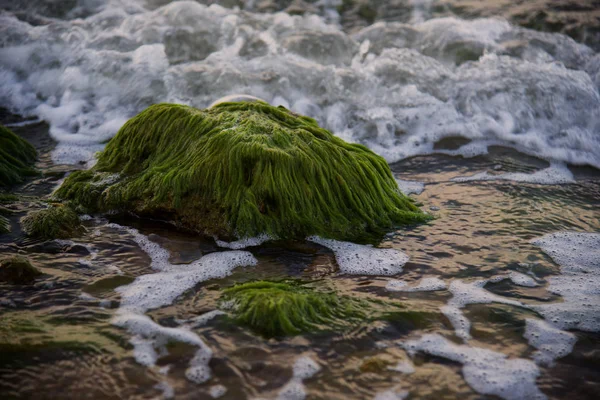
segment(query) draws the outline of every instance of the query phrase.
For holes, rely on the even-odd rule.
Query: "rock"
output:
[[[266,337],[277,337],[293,335],[319,330],[326,326],[338,326],[351,320],[360,321],[366,317],[362,309],[365,305],[358,301],[346,296],[339,296],[334,292],[325,292],[314,289],[296,281],[275,282],[267,281],[257,281],[236,285],[223,291],[221,299],[221,306],[232,312],[234,321],[249,328],[255,332]]]
[[[37,268],[33,266],[27,258],[20,256],[13,256],[0,259],[0,281],[12,284],[32,284],[36,278],[42,274]]]
[[[373,373],[380,374],[386,371],[393,363],[389,360],[383,358],[377,357],[369,357],[363,361],[359,368],[360,372],[365,373]]]
[[[314,234],[335,239],[367,242],[379,240],[383,234],[397,226],[425,221],[430,219],[401,193],[385,160],[362,145],[347,143],[319,126],[315,120],[295,114],[282,107],[275,107],[261,101],[219,103],[205,110],[174,104],[153,105],[127,122],[99,155],[97,164],[90,170],[73,172],[56,192],[57,197],[69,201],[89,212],[122,211],[173,222],[181,228],[223,238],[250,237],[266,234],[284,239],[298,239]]]
[[[22,226],[27,235],[33,237],[44,240],[61,239],[68,239],[79,235],[83,233],[84,229],[78,216],[71,207],[60,204],[52,204],[49,208],[31,212],[21,220]]]
[[[2,234],[9,233],[11,230],[10,222],[2,213],[0,209],[0,235]],[[0,208],[1,210],[1,206]]]
[[[8,187],[23,181],[25,177],[35,175],[36,171],[32,166],[38,156],[33,146],[26,141],[15,134],[0,124],[0,187]]]

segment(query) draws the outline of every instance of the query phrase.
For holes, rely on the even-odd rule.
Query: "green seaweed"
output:
[[[36,159],[37,155],[35,148],[25,140],[21,138],[5,127],[0,124],[0,187],[8,187],[21,182],[28,176],[36,175],[36,171],[32,166]]]
[[[9,233],[11,230],[10,222],[5,216],[0,213],[0,235],[3,234]]]
[[[20,256],[13,256],[0,259],[0,282],[5,282],[13,284],[30,284],[34,282],[36,278],[42,274],[37,268],[33,266],[27,258]]]
[[[59,239],[65,239],[80,235],[84,230],[79,218],[73,209],[68,206],[60,204],[52,204],[46,209],[31,212],[20,221],[27,235],[33,237],[46,240]]]
[[[19,200],[19,196],[13,194],[7,193],[0,193],[0,204],[4,204],[11,203],[15,202]]]
[[[98,353],[102,352],[118,354],[122,353],[123,347],[128,348],[129,344],[118,336],[105,329],[102,325],[92,324],[78,325],[73,323],[56,325],[48,322],[48,318],[44,311],[19,310],[5,312],[0,315],[0,366],[5,367],[32,363],[39,365],[40,359],[55,358],[66,359],[73,358],[86,353]]]
[[[248,327],[255,332],[266,337],[277,337],[294,335],[318,330],[329,327],[341,326],[352,321],[359,321],[365,318],[363,302],[346,296],[339,296],[334,292],[330,291],[326,292],[316,290],[296,281],[256,281],[236,285],[223,291],[221,302],[222,306],[230,310],[236,323]]]
[[[222,103],[210,109],[202,110],[182,105],[166,104],[153,105],[127,122],[99,155],[97,164],[90,170],[76,172],[70,175],[56,193],[56,197],[69,201],[88,212],[122,211],[171,221],[180,227],[202,233],[227,238],[256,236],[263,233],[282,238],[301,238],[314,234],[336,239],[363,242],[374,242],[396,226],[422,222],[431,218],[419,210],[408,197],[401,194],[386,161],[362,145],[347,143],[319,126],[315,120],[295,114],[282,107],[274,107],[262,102],[242,102],[238,103]]]

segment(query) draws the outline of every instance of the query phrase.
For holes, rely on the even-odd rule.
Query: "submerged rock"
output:
[[[36,278],[42,274],[37,268],[33,266],[27,258],[20,256],[13,256],[0,259],[0,282],[4,282],[12,284],[31,284]]]
[[[312,234],[336,239],[373,242],[395,226],[425,221],[429,218],[400,192],[385,160],[362,145],[347,143],[319,126],[313,119],[295,114],[282,107],[274,107],[262,101],[221,103],[205,110],[174,104],[153,105],[126,123],[100,154],[96,165],[90,170],[76,172],[69,176],[56,193],[57,197],[68,200],[90,212],[123,211],[170,221],[183,228],[224,238],[257,236],[263,234],[284,238],[303,238]]]
[[[338,326],[353,320],[357,321],[366,318],[360,301],[344,296],[339,296],[334,292],[323,292],[294,281],[279,282],[263,281],[257,281],[236,285],[225,290],[221,299],[223,307],[231,311],[236,322],[266,337],[278,337],[303,333],[318,330],[326,326]]]
[[[71,207],[60,204],[55,204],[46,209],[31,212],[21,220],[22,227],[28,236],[46,240],[59,239],[67,239],[81,234],[84,229],[78,216]]]
[[[25,177],[35,175],[36,171],[32,166],[36,159],[37,155],[35,148],[25,140],[21,138],[5,127],[0,124],[0,187],[8,187],[23,181]]]
[[[8,233],[11,231],[10,226],[10,222],[5,216],[0,213],[0,234],[3,234]]]
[[[334,290],[319,287],[304,281],[291,279],[283,281],[254,281],[236,285],[224,290],[220,299],[220,306],[222,310],[228,311],[233,321],[267,338],[289,336],[321,331],[338,331],[362,324],[370,326],[381,323],[395,330],[407,331],[426,328],[440,319],[440,315],[429,311],[411,308],[405,304],[394,301],[384,301],[374,298],[342,295]]]

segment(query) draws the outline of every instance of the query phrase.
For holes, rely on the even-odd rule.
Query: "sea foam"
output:
[[[369,275],[394,275],[401,272],[404,265],[408,262],[409,258],[405,253],[395,249],[385,249],[375,248],[371,246],[322,238],[317,236],[311,236],[306,239],[329,248],[334,252],[336,260],[340,268],[340,272],[348,274]]]
[[[89,160],[126,121],[152,103],[177,102],[204,108],[223,96],[245,93],[309,116],[344,139],[365,144],[392,162],[416,155],[437,152],[470,156],[486,152],[489,145],[504,145],[547,160],[600,167],[600,96],[598,92],[598,62],[593,50],[561,34],[548,34],[513,26],[504,20],[443,18],[423,21],[415,16],[412,24],[380,22],[349,35],[336,24],[334,7],[324,7],[322,17],[314,15],[262,14],[179,0],[156,8],[143,1],[100,0],[71,20],[53,19],[46,24],[32,24],[8,12],[0,15],[0,79],[0,101],[13,112],[42,119],[50,123],[50,133],[59,143],[53,154],[55,161],[72,163]],[[461,136],[472,141],[456,150],[436,150],[435,143],[450,136]]]
[[[256,265],[257,261],[251,253],[237,250],[207,254],[198,260],[186,265],[174,265],[169,262],[169,252],[156,243],[151,241],[135,229],[108,223],[109,228],[125,230],[151,259],[151,268],[158,272],[139,276],[132,283],[116,288],[121,296],[121,302],[112,323],[125,329],[133,335],[130,342],[134,347],[133,354],[137,362],[148,367],[153,367],[161,356],[167,354],[166,345],[169,341],[183,342],[198,347],[184,375],[191,381],[201,384],[211,378],[211,372],[208,364],[212,356],[212,351],[197,334],[192,331],[192,327],[201,326],[221,312],[210,312],[185,322],[179,327],[163,327],[144,314],[146,311],[171,304],[182,294],[199,283],[210,279],[226,277],[237,267]]]

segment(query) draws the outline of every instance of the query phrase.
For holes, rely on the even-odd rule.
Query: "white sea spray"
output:
[[[337,24],[335,6],[320,2],[321,15],[262,14],[187,1],[171,2],[160,7],[151,7],[144,1],[97,0],[94,7],[82,5],[70,13],[78,19],[53,20],[50,24],[33,25],[7,12],[0,17],[0,79],[0,101],[14,112],[48,121],[52,137],[60,143],[54,151],[54,160],[73,163],[91,159],[127,120],[151,104],[164,101],[183,103],[203,108],[226,95],[245,93],[312,117],[344,139],[365,144],[392,162],[415,155],[439,152],[469,156],[485,153],[489,145],[505,145],[548,160],[600,166],[600,96],[598,92],[598,62],[593,50],[561,34],[542,33],[510,25],[505,20],[442,18],[427,20],[429,1],[414,1],[413,23],[378,22],[353,34],[344,33]],[[456,150],[433,149],[436,142],[449,136],[461,136],[472,141]],[[514,51],[515,40],[526,51]]]

